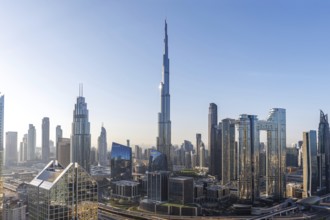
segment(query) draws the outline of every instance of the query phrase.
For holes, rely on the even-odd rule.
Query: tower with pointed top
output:
[[[171,131],[170,108],[170,103],[169,80],[169,69],[168,46],[167,23],[165,19],[165,29],[164,48],[163,61],[162,80],[160,84],[161,100],[161,110],[158,114],[158,129],[157,146],[157,150],[165,154],[167,158],[168,164],[168,169],[172,171],[172,163],[170,155],[171,141]]]
[[[77,97],[77,101],[73,113],[73,118],[71,138],[71,162],[73,163],[77,162],[80,165],[90,174],[90,165],[91,165],[90,161],[91,141],[90,128],[90,124],[88,114],[87,104],[85,101],[85,97],[82,96],[83,92],[82,89],[82,85],[80,85],[79,90],[79,97]]]

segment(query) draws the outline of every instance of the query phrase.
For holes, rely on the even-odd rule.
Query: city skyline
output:
[[[176,4],[163,1],[159,4],[135,3],[130,4],[115,2],[91,4],[84,2],[78,5],[73,1],[70,3],[54,3],[30,4],[22,2],[19,8],[15,3],[6,2],[0,9],[0,18],[4,33],[0,38],[0,68],[1,79],[0,84],[1,94],[5,95],[6,102],[4,118],[5,131],[18,131],[18,141],[27,133],[29,124],[33,124],[36,128],[37,134],[36,138],[37,146],[41,148],[41,118],[50,117],[50,139],[55,141],[55,126],[61,125],[64,137],[69,138],[71,134],[72,110],[78,94],[78,83],[84,83],[84,93],[90,113],[92,147],[97,145],[98,134],[103,122],[108,134],[107,141],[125,144],[128,138],[133,145],[156,146],[157,128],[157,112],[159,112],[159,86],[161,72],[163,47],[163,23],[166,17],[169,25],[171,54],[172,144],[181,144],[185,139],[194,142],[196,133],[202,133],[203,143],[207,143],[207,115],[209,103],[214,102],[218,107],[219,121],[225,118],[238,119],[240,114],[252,114],[262,118],[268,118],[265,109],[281,107],[287,109],[287,146],[301,139],[302,132],[308,130],[316,130],[318,126],[319,109],[323,109],[326,114],[330,112],[330,104],[325,103],[326,96],[319,92],[320,88],[326,87],[330,68],[327,62],[330,58],[329,49],[330,41],[327,20],[330,16],[325,9],[329,2],[321,5],[287,3],[284,12],[279,4],[259,2],[258,7],[254,8],[255,4],[242,3],[240,7],[227,1],[217,3],[210,1],[205,4],[197,3],[192,6],[186,2]],[[191,12],[181,12],[186,7],[190,8]],[[71,16],[72,8],[77,8]],[[310,100],[310,105],[306,105],[306,100]],[[280,10],[282,18],[277,17]],[[310,11],[310,16],[304,16]],[[63,4],[68,8],[63,9]]]

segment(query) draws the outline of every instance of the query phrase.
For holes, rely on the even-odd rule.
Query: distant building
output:
[[[288,148],[290,147],[286,148],[286,164],[287,166],[298,167],[298,149],[294,147],[292,147]]]
[[[147,176],[148,180],[147,184],[147,198],[150,200],[161,202],[168,201],[169,185],[168,186],[170,172],[168,171],[155,171],[153,172],[147,172]]]
[[[67,167],[70,163],[71,154],[70,149],[70,139],[68,138],[58,138],[57,143],[58,147],[57,145],[58,151],[58,155],[57,159],[59,163],[60,164],[64,167]]]
[[[77,162],[81,166],[88,172],[90,172],[90,161],[91,139],[90,130],[89,113],[87,107],[87,103],[85,102],[85,98],[82,93],[82,88],[81,86],[79,95],[76,102],[73,113],[73,119],[71,137],[71,162]]]
[[[42,161],[47,162],[49,162],[50,152],[50,148],[49,144],[50,138],[50,124],[49,119],[48,117],[44,117],[42,120]]]
[[[91,165],[92,165],[96,166],[97,164],[98,159],[97,154],[98,156],[97,151],[98,150],[94,147],[92,147],[91,150],[90,159]],[[107,159],[109,158],[107,153],[106,157],[107,155]]]
[[[149,164],[148,172],[157,171],[167,171],[168,168],[166,155],[156,150],[152,149],[150,151]]]
[[[107,135],[106,130],[102,125],[101,129],[101,133],[99,137],[98,138],[98,161],[101,166],[105,166],[108,165],[107,150]]]
[[[88,172],[77,163],[71,163],[65,168],[59,164],[54,160],[49,163],[29,184],[28,189],[29,219],[32,220],[57,219],[81,219],[98,220],[98,208],[97,185],[96,181],[90,176]]]
[[[200,163],[200,167],[206,167],[205,159],[206,157],[205,147],[204,143],[201,144],[200,157],[200,161],[199,159]]]
[[[196,159],[197,157],[196,162],[196,166],[200,166],[200,156],[201,152],[200,154],[202,141],[201,139],[201,135],[202,134],[198,133],[196,135]]]
[[[56,128],[56,132],[55,136],[56,135],[55,139],[56,153],[56,158],[58,158],[57,145],[58,147],[57,143],[58,145],[58,139],[63,137],[63,132],[60,125],[57,125]]]
[[[25,162],[27,159],[27,135],[26,133],[23,137],[22,142],[20,142],[19,155],[19,161],[21,162]]]
[[[17,132],[6,132],[6,143],[5,156],[6,154],[5,160],[6,158],[5,162],[6,166],[16,166],[18,161],[17,146]]]
[[[318,182],[317,175],[317,146],[316,131],[310,130],[312,131],[307,132],[303,132],[303,146],[302,144],[303,156],[303,196],[304,198],[309,197],[316,194]]]
[[[189,203],[193,203],[194,201],[194,193],[193,195],[194,187],[194,181],[192,177],[170,177],[169,180],[169,202],[183,205]]]
[[[36,130],[33,124],[29,124],[28,134],[27,139],[28,143],[27,144],[27,160],[35,160],[36,158]]]
[[[110,168],[111,166],[111,175],[112,181],[127,180],[131,180],[132,178],[132,150],[130,147],[126,146],[113,142],[112,145],[110,163],[111,163]]]
[[[209,158],[209,171],[210,175],[217,176],[218,176],[221,171],[220,167],[221,168],[222,164],[220,156],[221,156],[219,147],[217,143],[217,137],[218,131],[217,133],[218,128],[217,124],[218,122],[218,118],[217,105],[213,103],[210,103],[209,109],[208,120],[208,149],[210,153]]]
[[[236,166],[236,161],[237,163],[235,152],[235,121],[236,120],[227,118],[222,120],[222,184],[224,185],[234,180],[235,180]]]

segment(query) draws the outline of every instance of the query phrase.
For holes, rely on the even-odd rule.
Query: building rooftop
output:
[[[140,183],[133,181],[125,180],[122,180],[114,182],[114,184],[124,186],[136,186]]]

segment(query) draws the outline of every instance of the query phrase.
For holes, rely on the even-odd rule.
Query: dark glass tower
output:
[[[87,103],[86,103],[82,93],[82,88],[81,86],[79,96],[73,112],[73,118],[71,138],[71,162],[77,162],[81,166],[90,174],[90,160],[91,142],[90,127],[90,123],[88,118],[88,114]]]
[[[329,193],[330,191],[330,139],[330,135],[328,119],[328,115],[324,114],[322,110],[320,110],[320,119],[318,131],[318,187],[321,192],[325,193]]]
[[[101,133],[98,139],[98,160],[100,165],[102,166],[106,166],[107,164],[107,135],[106,130],[102,125],[101,132]]]
[[[165,37],[164,41],[165,47],[163,57],[163,67],[162,80],[160,84],[161,96],[161,111],[158,115],[158,129],[157,146],[157,150],[163,153],[167,156],[168,162],[168,169],[172,171],[172,164],[170,155],[171,141],[171,131],[170,108],[170,103],[169,80],[169,64],[170,62],[168,56],[168,45],[167,24],[165,20]]]
[[[111,165],[111,177],[112,181],[126,180],[130,180],[132,177],[132,150],[130,147],[126,146],[113,142],[112,145],[110,161]]]

